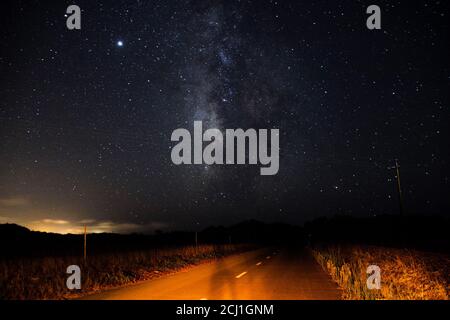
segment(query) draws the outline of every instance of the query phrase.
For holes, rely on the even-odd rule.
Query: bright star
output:
[[[117,40],[117,46],[122,47],[123,45],[123,41],[119,40],[118,42]]]

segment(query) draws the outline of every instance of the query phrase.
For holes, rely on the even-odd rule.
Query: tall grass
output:
[[[153,278],[170,271],[174,271],[199,262],[222,257],[229,254],[240,252],[250,249],[248,245],[200,245],[196,247],[192,246],[154,249],[147,250],[101,254],[88,257],[87,262],[81,257],[70,256],[35,258],[17,258],[0,262],[0,299],[61,299],[74,297],[74,292],[67,289],[66,282],[68,275],[65,271],[69,265],[79,265],[82,272],[82,290],[77,290],[76,295],[89,293],[104,289]]]
[[[450,261],[447,255],[426,253],[412,250],[377,247],[349,246],[329,246],[331,247],[317,248],[313,249],[313,254],[317,261],[327,271],[343,290],[343,299],[378,299],[401,300],[449,300],[449,289]],[[381,286],[380,290],[368,289],[366,282],[368,276],[365,271],[369,265],[378,265],[381,270]]]

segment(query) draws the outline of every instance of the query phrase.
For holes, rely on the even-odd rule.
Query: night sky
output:
[[[0,43],[0,222],[15,222],[37,230],[77,233],[85,223],[91,231],[150,232],[156,229],[201,229],[210,225],[229,224],[252,218],[268,222],[277,221],[299,224],[319,216],[338,214],[361,216],[399,213],[399,208],[394,171],[387,168],[399,160],[406,214],[449,214],[450,202],[448,123],[450,78],[449,13],[447,1],[187,1],[12,1],[2,2]],[[202,120],[206,128],[280,129],[280,169],[276,176],[260,176],[260,165],[174,165],[171,160],[171,132],[179,127],[193,131],[193,120]],[[66,7],[75,3],[82,8],[81,30],[68,30],[66,26]],[[380,5],[382,14],[382,30],[368,30],[366,8],[372,4]]]

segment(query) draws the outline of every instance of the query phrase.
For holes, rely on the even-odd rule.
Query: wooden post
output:
[[[85,224],[84,229],[84,260],[86,263],[86,259],[87,255],[86,253],[87,241],[87,228]]]
[[[403,215],[404,213],[403,199],[402,192],[401,184],[400,179],[400,173],[399,169],[400,167],[396,158],[395,160],[395,164],[397,180],[398,194],[399,200],[400,214]]]
[[[395,159],[395,166],[389,167],[387,168],[395,170],[396,174],[398,194],[399,204],[400,215],[403,215],[404,213],[403,197],[402,192],[401,184],[400,179],[400,170],[399,172],[400,166],[397,159]]]

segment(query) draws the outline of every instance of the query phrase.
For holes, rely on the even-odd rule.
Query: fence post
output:
[[[87,228],[85,224],[84,229],[84,260],[86,263],[87,253]]]

